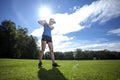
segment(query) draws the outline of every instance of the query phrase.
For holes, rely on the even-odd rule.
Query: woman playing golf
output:
[[[41,51],[39,57],[39,62],[38,67],[41,67],[42,65],[42,59],[46,46],[47,43],[50,51],[50,55],[52,60],[52,66],[57,67],[59,66],[55,61],[53,49],[52,39],[51,30],[55,29],[54,28],[52,25],[56,23],[54,19],[52,18],[51,17],[48,24],[45,20],[41,20],[37,22],[42,25],[44,28],[43,35],[42,33],[41,46]]]

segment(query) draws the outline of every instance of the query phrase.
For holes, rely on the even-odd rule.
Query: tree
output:
[[[14,50],[15,44],[14,46],[15,42],[15,38],[16,32],[15,33],[16,28],[15,23],[14,23],[9,20],[10,21],[4,20],[6,21],[1,22],[0,29],[0,56],[5,57],[11,57],[12,55],[13,52],[14,54]]]
[[[82,49],[76,49],[74,53],[75,57],[74,55],[75,59],[77,59],[78,60],[82,58],[82,54],[81,56],[82,52]]]
[[[64,59],[67,60],[73,60],[74,59],[73,52],[71,51],[69,52],[64,52]]]
[[[10,21],[4,20],[6,21],[1,22],[0,29],[0,57],[13,58],[38,58],[38,54],[40,50],[39,49],[37,45],[37,40],[38,42],[37,38],[31,35],[26,34],[28,33],[28,32],[27,28],[23,28],[19,26],[17,29],[15,23],[9,20]]]

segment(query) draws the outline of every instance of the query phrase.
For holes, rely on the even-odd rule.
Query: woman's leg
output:
[[[39,62],[43,61],[42,60],[43,55],[46,47],[46,41],[41,41],[41,50],[39,56]]]
[[[48,46],[50,51],[50,55],[52,60],[52,63],[55,63],[55,59],[54,55],[53,46],[52,42],[48,42]]]

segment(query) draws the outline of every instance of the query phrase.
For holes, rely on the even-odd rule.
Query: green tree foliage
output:
[[[82,49],[76,49],[75,53],[74,54],[74,58],[78,60],[79,59],[81,59],[82,55],[81,57],[82,51]]]
[[[56,59],[58,59],[63,60],[64,58],[64,54],[61,52],[54,52],[55,58]]]
[[[0,57],[5,58],[37,58],[38,56],[38,54],[40,50],[38,48],[36,42],[37,44],[37,38],[27,34],[28,32],[27,28],[23,28],[19,26],[20,27],[16,27],[15,23],[9,20],[10,21],[6,20],[2,22],[1,21],[0,28]]]
[[[81,49],[76,49],[75,51],[65,52],[54,52],[55,56],[56,59],[65,60],[100,60],[101,58],[101,60],[116,59],[120,59],[120,52],[106,50],[105,48],[105,50],[93,51],[86,50],[84,51]],[[50,53],[48,52],[47,51],[44,55],[44,59],[52,59],[50,57]]]
[[[71,51],[69,52],[64,52],[64,59],[67,60],[73,60],[74,59],[73,52]]]

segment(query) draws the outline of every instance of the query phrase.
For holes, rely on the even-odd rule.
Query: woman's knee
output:
[[[50,53],[53,53],[54,52],[53,49],[50,49]]]
[[[41,52],[44,52],[45,50],[46,49],[41,49]]]

